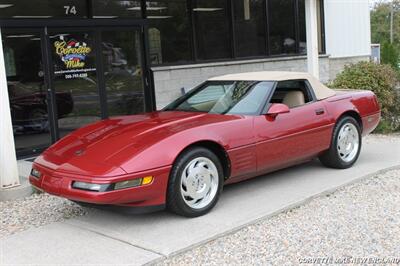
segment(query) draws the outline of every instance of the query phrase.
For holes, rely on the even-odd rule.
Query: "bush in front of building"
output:
[[[389,65],[381,64],[377,64],[370,62],[359,62],[359,63],[347,65],[344,69],[329,86],[333,88],[352,89],[364,89],[373,91],[377,95],[382,111],[382,120],[375,132],[384,133],[394,132],[400,130],[400,92],[399,85],[400,83],[398,73]]]
[[[398,73],[400,69],[400,67],[399,69],[400,59],[400,49],[394,45],[389,43],[390,42],[386,42],[382,45],[381,56],[381,63],[391,65]]]

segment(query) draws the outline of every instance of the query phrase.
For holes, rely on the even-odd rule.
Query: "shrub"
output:
[[[370,62],[359,62],[359,63],[347,65],[344,69],[329,86],[333,88],[352,89],[364,89],[373,91],[377,96],[381,106],[382,112],[382,120],[381,124],[376,131],[386,133],[389,131],[395,131],[400,130],[400,95],[398,85],[399,85],[398,74],[390,65],[381,65]]]
[[[387,64],[392,66],[395,70],[399,70],[400,56],[398,48],[394,46],[394,45],[387,42],[386,42],[382,45],[381,56],[381,61],[383,64]]]

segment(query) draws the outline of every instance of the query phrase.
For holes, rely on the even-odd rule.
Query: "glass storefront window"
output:
[[[109,116],[128,115],[140,113],[144,111],[144,94],[142,61],[140,39],[140,34],[139,30],[130,29],[130,30],[102,31],[102,52],[104,68],[104,73],[106,85],[108,114]]]
[[[173,63],[186,62],[191,60],[192,56],[191,48],[190,23],[189,23],[187,6],[185,0],[174,0],[172,1],[162,0],[156,1],[146,1],[146,10],[147,18],[149,21],[149,46],[151,62],[152,64]]]
[[[79,0],[10,0],[0,0],[0,18],[13,18],[17,19],[28,18],[83,18],[87,17],[88,10],[87,7],[87,1]]]
[[[239,57],[244,57],[265,55],[266,51],[266,41],[265,37],[266,31],[266,24],[264,19],[265,1],[263,0],[233,0],[234,8],[234,13],[236,44],[236,55]]]
[[[142,18],[141,1],[120,0],[96,0],[92,2],[93,10],[93,18]]]
[[[65,28],[52,28],[46,36],[43,30],[2,29],[3,49],[15,142],[18,156],[32,155],[48,147],[52,141],[90,123],[95,122],[107,116],[130,115],[145,112],[145,85],[144,81],[142,31],[140,27],[106,27],[101,29]],[[43,45],[49,41],[50,52],[42,55]],[[51,62],[50,68],[44,66],[42,60]],[[97,75],[100,69],[104,71],[101,77]],[[47,84],[45,77],[52,77]],[[52,112],[54,106],[56,112]]]
[[[38,33],[29,31],[23,32],[3,30],[2,34],[5,64],[6,69],[8,90],[16,149],[19,152],[30,152],[44,148],[51,143],[49,120],[48,121],[47,91],[44,80],[44,74],[43,70],[40,35]]]
[[[299,0],[299,53],[302,54],[306,54],[307,50],[307,45],[306,27],[306,23],[305,4],[305,0]]]
[[[60,134],[62,136],[82,126],[101,119],[99,94],[97,84],[95,48],[94,33],[81,31],[62,31],[50,32],[50,43],[52,50],[52,54],[54,73],[54,87],[57,107],[58,123]]]
[[[198,58],[202,60],[219,59],[231,58],[231,48],[229,20],[230,16],[226,0],[210,0],[208,1],[193,1],[193,14],[196,28],[197,52]]]
[[[268,0],[269,8],[268,6],[269,18],[269,31],[270,53],[273,55],[292,54],[296,52],[295,22],[295,0]]]
[[[306,20],[305,7],[305,0],[299,0],[299,53],[302,54],[306,54],[307,52]],[[323,45],[322,26],[323,20],[322,22],[321,5],[321,0],[317,0],[317,17],[318,23],[317,27],[318,33],[318,41],[319,53],[323,53]]]

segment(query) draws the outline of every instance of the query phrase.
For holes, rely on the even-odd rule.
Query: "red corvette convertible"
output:
[[[86,126],[61,139],[35,160],[30,177],[32,185],[51,194],[58,195],[77,202],[102,207],[149,207],[154,210],[166,207],[177,214],[192,217],[203,215],[215,206],[225,184],[237,182],[311,160],[317,156],[324,166],[341,169],[351,167],[360,155],[362,136],[374,130],[380,119],[380,108],[376,97],[371,91],[333,91],[308,74],[287,72],[257,72],[228,75],[210,79],[176,100],[161,111],[137,115],[112,118]]]

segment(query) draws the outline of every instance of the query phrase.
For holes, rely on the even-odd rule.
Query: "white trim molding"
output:
[[[318,37],[318,25],[317,2],[318,0],[305,0],[306,19],[307,45],[307,60],[308,72],[316,78],[319,79],[319,60]]]

